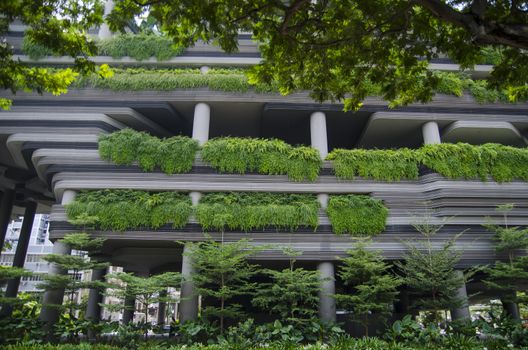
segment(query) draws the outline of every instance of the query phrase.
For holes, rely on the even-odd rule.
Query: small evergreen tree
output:
[[[510,227],[508,224],[508,214],[513,208],[513,204],[506,204],[497,207],[497,211],[503,213],[504,219],[504,226],[489,222],[485,226],[488,230],[495,233],[496,251],[507,255],[507,261],[497,261],[493,266],[486,268],[487,278],[483,281],[489,288],[505,292],[503,298],[504,301],[516,303],[520,302],[524,303],[528,301],[525,295],[517,292],[525,291],[525,287],[528,282],[528,258],[524,256],[519,256],[518,253],[528,248],[528,228]]]
[[[280,271],[267,269],[262,272],[271,279],[271,282],[258,284],[260,285],[252,302],[255,306],[259,307],[273,315],[279,316],[281,320],[300,329],[310,321],[317,317],[319,300],[318,293],[321,287],[321,283],[318,271],[295,268],[295,257],[302,254],[292,249],[284,249],[283,252],[290,257],[289,267]]]
[[[100,281],[83,281],[77,278],[82,271],[97,269],[102,269],[108,267],[109,263],[99,261],[88,256],[98,253],[104,242],[104,238],[92,239],[88,233],[80,232],[82,233],[73,233],[67,234],[64,238],[59,241],[68,245],[73,249],[78,251],[78,255],[70,255],[50,254],[43,258],[48,262],[56,264],[62,269],[72,274],[64,275],[52,275],[48,274],[43,276],[44,282],[39,285],[39,288],[48,290],[64,289],[68,297],[68,301],[61,306],[68,309],[70,317],[74,319],[74,311],[80,307],[75,301],[75,294],[84,288],[97,289],[105,288],[106,284]]]
[[[202,312],[208,318],[219,321],[220,330],[223,334],[225,319],[236,319],[243,315],[240,305],[235,302],[237,297],[252,294],[256,288],[256,283],[250,282],[251,277],[256,274],[256,266],[248,263],[247,258],[258,251],[262,249],[251,245],[249,241],[245,239],[235,242],[226,243],[216,242],[211,239],[204,242],[190,243],[189,255],[192,259],[192,264],[196,271],[191,278],[194,283],[197,293],[203,297],[215,301],[215,305],[207,305]]]
[[[364,328],[365,332],[365,336],[369,336],[369,326],[371,322],[371,314],[378,316],[378,319],[386,320],[392,311],[392,307],[398,293],[397,288],[401,285],[402,281],[399,277],[393,275],[389,270],[391,266],[383,261],[383,259],[379,252],[365,250],[367,243],[363,242],[356,245],[355,249],[347,251],[348,257],[341,259],[342,263],[338,271],[338,275],[349,289],[347,294],[336,294],[336,299],[339,305],[349,310],[353,310],[353,321],[361,324]]]
[[[443,226],[443,224],[432,224],[430,215],[427,215],[413,224],[413,227],[424,236],[424,240],[417,243],[411,242],[406,243],[408,250],[401,261],[396,263],[401,272],[403,281],[410,289],[410,294],[415,296],[412,306],[431,311],[430,315],[434,320],[441,310],[447,310],[461,306],[463,302],[457,295],[458,289],[465,283],[464,278],[457,274],[455,268],[461,257],[461,252],[455,251],[454,246],[461,233],[446,241],[437,248],[433,246],[433,238]]]
[[[130,273],[121,272],[107,276],[108,281],[113,280],[111,287],[107,290],[107,294],[119,298],[123,301],[128,298],[132,298],[140,303],[140,311],[144,314],[145,320],[145,339],[147,336],[149,327],[147,327],[149,306],[154,303],[165,302],[176,302],[175,298],[163,293],[169,288],[179,288],[181,284],[181,274],[174,272],[168,272],[161,274],[145,277],[136,276]],[[122,304],[116,305],[105,305],[109,310],[116,311],[123,311],[127,306]],[[135,302],[132,311],[136,311],[136,304]]]

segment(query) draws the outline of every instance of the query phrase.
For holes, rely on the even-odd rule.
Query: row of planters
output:
[[[259,139],[228,137],[209,140],[200,148],[195,140],[184,136],[177,136],[165,139],[160,139],[143,132],[137,132],[129,128],[106,135],[101,135],[99,142],[99,153],[102,159],[111,161],[118,165],[131,165],[136,162],[141,169],[148,172],[158,169],[168,174],[185,173],[190,172],[198,150],[202,159],[219,172],[236,174],[253,173],[268,175],[287,175],[291,181],[314,181],[318,178],[322,165],[319,153],[315,148],[301,146],[295,147],[276,139]],[[375,150],[357,149],[334,149],[326,159],[332,161],[334,173],[339,179],[352,180],[357,177],[369,178],[381,181],[396,181],[417,179],[419,175],[419,168],[423,166],[450,179],[479,179],[485,182],[489,177],[498,182],[506,182],[514,180],[528,181],[528,148],[518,148],[497,144],[471,145],[463,143],[446,144],[426,145],[418,149]]]
[[[368,249],[368,242],[357,243],[337,265],[338,289],[334,295],[339,309],[346,310],[350,321],[359,325],[365,336],[377,335],[381,338],[351,339],[338,325],[321,323],[317,318],[321,278],[317,271],[296,266],[299,252],[286,248],[282,251],[289,259],[289,266],[282,269],[267,269],[250,262],[251,257],[267,247],[257,246],[246,240],[225,244],[213,241],[188,243],[194,272],[190,278],[203,302],[198,321],[172,325],[172,332],[176,336],[160,343],[145,343],[148,333],[153,327],[148,323],[121,325],[114,323],[92,323],[83,316],[84,304],[77,304],[74,296],[81,288],[101,288],[108,295],[118,298],[120,303],[102,305],[114,311],[127,309],[124,300],[133,296],[138,302],[132,307],[148,319],[149,306],[154,303],[177,301],[176,295],[161,293],[169,288],[179,289],[183,280],[180,273],[170,272],[144,277],[121,273],[110,275],[105,283],[96,284],[62,276],[44,275],[43,288],[64,289],[69,300],[62,306],[63,314],[53,332],[63,342],[77,343],[88,336],[99,344],[104,343],[131,348],[166,348],[173,345],[176,350],[183,345],[202,347],[194,344],[211,344],[210,348],[254,349],[266,347],[273,349],[315,348],[357,349],[499,349],[528,346],[528,330],[491,308],[488,316],[472,322],[449,322],[445,315],[447,310],[461,306],[465,302],[459,298],[458,291],[469,276],[475,277],[475,270],[462,277],[454,269],[459,264],[461,252],[453,248],[456,237],[448,241],[439,241],[435,235],[442,226],[431,224],[426,217],[414,226],[425,238],[419,242],[406,242],[407,251],[402,260],[394,263],[385,262],[379,252]],[[508,261],[478,268],[479,278],[490,290],[510,295],[509,302],[525,302],[523,291],[528,279],[528,259],[515,255],[519,250],[528,248],[528,230],[489,224],[488,228],[496,234],[498,252],[509,257]],[[12,317],[0,321],[0,338],[2,342],[42,343],[46,335],[38,320],[39,302],[19,299],[13,301],[16,307]],[[62,241],[75,249],[89,254],[72,256],[50,255],[45,259],[75,273],[83,270],[102,268],[108,264],[87,257],[97,255],[104,243],[102,239],[92,239],[88,233],[68,234]],[[389,320],[401,285],[406,285],[411,301],[411,310],[422,310],[420,324],[408,315],[384,330],[373,326]],[[83,215],[76,219],[75,224],[84,230],[90,230],[99,220],[97,216]],[[256,309],[268,314],[273,321],[269,323],[258,323],[246,317]],[[91,349],[91,345],[85,344],[78,348]],[[510,207],[498,208],[506,214]],[[16,270],[7,278],[15,278]],[[0,272],[10,271],[3,266]],[[43,348],[55,349],[50,344]]]
[[[97,229],[120,231],[142,228],[157,229],[168,224],[177,229],[185,227],[192,215],[206,232],[214,231],[221,232],[228,230],[241,230],[245,232],[255,230],[281,230],[294,231],[304,227],[316,231],[319,224],[320,204],[315,195],[309,194],[263,193],[256,192],[248,193],[206,193],[194,208],[188,194],[173,192],[153,192],[130,190],[101,190],[97,191],[81,191],[75,200],[65,208],[70,223],[76,223],[80,219],[87,217],[97,217]],[[385,228],[388,210],[380,200],[363,195],[332,195],[329,199],[326,211],[334,233],[339,234],[348,233],[355,236],[371,236],[382,232]]]

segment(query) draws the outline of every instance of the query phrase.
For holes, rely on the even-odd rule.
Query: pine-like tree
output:
[[[517,292],[525,291],[525,287],[528,282],[528,257],[519,255],[519,253],[528,248],[528,228],[510,227],[508,224],[508,214],[513,208],[513,204],[499,205],[496,210],[504,214],[504,225],[502,226],[489,221],[485,226],[488,230],[495,233],[496,252],[507,255],[507,261],[497,261],[494,265],[489,267],[485,271],[488,277],[483,282],[490,288],[496,290],[505,292],[502,299],[505,301],[516,303],[520,302],[524,303],[528,302],[527,297],[523,294],[521,295]]]
[[[434,237],[443,226],[443,224],[433,224],[429,214],[412,224],[414,228],[424,236],[424,240],[417,242],[405,242],[408,249],[401,262],[395,262],[401,272],[404,284],[410,288],[410,294],[414,296],[412,306],[430,311],[430,314],[434,320],[441,310],[447,310],[461,306],[464,301],[458,297],[458,290],[465,282],[463,277],[456,273],[455,267],[460,260],[461,252],[454,249],[456,241],[462,233],[456,235],[451,239],[445,241],[436,248],[433,244]]]
[[[348,257],[341,259],[342,264],[339,268],[338,275],[348,289],[346,294],[336,294],[336,299],[339,305],[348,310],[352,310],[352,320],[363,325],[365,332],[365,336],[369,336],[369,326],[372,320],[371,316],[377,316],[377,319],[386,320],[391,313],[393,304],[398,294],[397,288],[402,284],[401,279],[390,272],[391,266],[383,261],[383,259],[379,252],[366,250],[367,243],[363,242],[356,245],[355,249],[347,251]]]
[[[268,312],[273,315],[280,317],[280,320],[300,329],[317,316],[319,299],[318,294],[321,284],[318,271],[301,268],[295,268],[295,257],[302,254],[292,249],[284,249],[283,252],[290,257],[289,267],[280,271],[268,269],[263,270],[263,274],[267,275],[271,281],[267,283],[261,283],[252,302],[256,306]]]
[[[248,263],[247,258],[261,249],[252,245],[246,238],[236,242],[224,243],[211,240],[194,243],[190,243],[189,255],[192,259],[192,264],[196,272],[190,277],[194,283],[197,294],[214,301],[214,305],[209,305],[203,308],[203,313],[207,318],[219,321],[220,332],[223,332],[225,319],[236,319],[243,315],[240,304],[235,303],[237,298],[246,295],[251,295],[256,288],[256,284],[250,281],[251,277],[256,274],[256,266]]]

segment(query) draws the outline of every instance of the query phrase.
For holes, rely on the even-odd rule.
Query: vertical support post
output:
[[[88,300],[86,310],[85,317],[95,323],[100,321],[101,317],[101,304],[103,300],[103,293],[101,290],[94,288],[90,288],[89,293]],[[99,282],[104,280],[107,271],[106,267],[102,269],[96,269],[92,270],[92,275],[91,282]]]
[[[179,308],[180,314],[180,323],[197,319],[198,309],[198,297],[195,292],[193,282],[190,280],[194,272],[194,268],[192,262],[189,249],[189,245],[185,244],[182,259],[182,275],[183,279],[180,293],[181,299]]]
[[[158,303],[158,307],[157,322],[158,326],[164,325],[165,323],[166,309],[167,304],[165,301],[161,301]],[[160,297],[165,298],[167,295],[167,290],[160,292]]]
[[[40,315],[40,320],[44,323],[44,328],[48,333],[50,338],[54,338],[51,331],[53,326],[58,320],[60,311],[58,306],[62,305],[64,297],[64,289],[57,289],[55,290],[46,290],[43,296],[42,309]],[[54,243],[52,253],[62,255],[71,255],[71,247],[61,242],[57,241]],[[61,203],[63,206],[68,204],[74,200],[77,192],[71,190],[64,191]],[[68,273],[68,271],[64,271],[61,267],[55,264],[51,264],[47,274],[52,275],[63,275]]]
[[[106,18],[111,11],[112,11],[114,7],[114,3],[113,0],[106,0],[105,2],[104,13],[103,18],[104,16],[105,21],[101,26],[98,33],[98,37],[101,39],[106,39],[112,37],[113,33],[111,32],[107,23],[106,22]]]
[[[5,189],[2,196],[0,200],[0,256],[3,249],[7,230],[11,217],[12,210],[15,196],[15,191],[10,189]]]
[[[125,298],[124,304],[125,308],[123,312],[122,320],[122,324],[127,324],[133,322],[135,311],[135,304],[136,298],[131,296]]]
[[[199,103],[195,105],[193,125],[192,138],[198,141],[201,146],[209,139],[210,115],[210,108],[208,104],[204,103]]]
[[[450,310],[452,320],[463,320],[470,321],[471,319],[468,301],[468,299],[465,281],[464,281],[463,285],[458,289],[457,294],[457,298],[461,301],[461,305],[458,307]],[[457,270],[456,272],[459,277],[463,279],[463,271]]]
[[[504,311],[506,314],[508,316],[513,320],[517,322],[521,322],[521,318],[519,308],[517,303],[516,302],[516,294],[513,290],[512,292],[508,293],[501,298],[501,300],[503,307]]]
[[[333,323],[336,321],[336,309],[335,300],[333,296],[335,293],[335,279],[334,264],[331,262],[322,262],[318,264],[317,269],[318,269],[321,281],[321,288],[319,294],[319,316],[322,322]]]
[[[210,69],[210,67],[208,66],[201,66],[200,69],[201,74],[207,74]]]
[[[424,145],[435,144],[441,144],[441,140],[438,123],[434,121],[430,121],[422,125],[422,133],[423,137]]]
[[[327,128],[326,125],[326,115],[322,112],[318,112],[311,113],[310,120],[311,146],[319,151],[321,158],[324,160],[328,154]]]
[[[37,202],[29,201],[26,206],[24,217],[13,261],[13,267],[23,268],[30,240],[33,223],[37,206]],[[18,294],[21,277],[17,277],[8,281],[5,293],[5,298],[16,298],[17,294]],[[7,317],[11,315],[12,311],[12,305],[6,304],[2,307],[1,316],[3,317]]]

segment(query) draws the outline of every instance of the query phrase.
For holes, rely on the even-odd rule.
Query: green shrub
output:
[[[102,159],[111,161],[119,165],[131,165],[134,161],[138,162],[139,167],[145,171],[153,171],[156,167],[160,167],[162,171],[169,174],[190,172],[198,147],[198,143],[194,140],[185,136],[176,136],[164,139],[160,139],[152,136],[144,132],[138,132],[131,129],[124,129],[110,134],[102,134],[99,139],[99,154]]]
[[[343,179],[353,180],[357,176],[384,181],[398,181],[404,179],[416,179],[418,176],[418,163],[412,150],[406,148],[395,150],[376,150],[354,149],[349,150],[341,149],[335,149],[327,157],[328,160],[333,160],[333,165],[336,176]]]
[[[210,163],[212,167],[224,173],[236,173],[257,172],[261,174],[272,175],[287,174],[290,179],[296,181],[300,181],[304,180],[313,181],[318,177],[319,172],[322,162],[320,158],[319,153],[316,149],[309,147],[293,147],[280,140],[274,139],[257,139],[245,138],[227,137],[209,140],[203,147],[201,153],[202,159]]]
[[[301,226],[317,227],[319,204],[315,195],[294,194],[255,193],[210,193],[203,196],[195,211],[197,221],[201,224],[205,231],[216,230],[223,231],[227,229],[239,229],[245,231],[274,227],[278,229],[285,229],[294,230]]]
[[[170,222],[174,228],[181,228],[187,223],[191,212],[191,202],[188,195],[174,192],[166,192],[152,193],[144,191],[126,190],[100,190],[96,191],[84,191],[79,193],[75,200],[66,207],[67,216],[69,220],[74,220],[84,215],[98,218],[98,227],[104,230],[115,230],[120,231],[142,227],[158,228]]]
[[[22,52],[28,56],[32,59],[36,60],[40,59],[44,57],[53,55],[53,51],[49,48],[39,44],[37,44],[32,41],[26,36],[24,36],[22,44]]]
[[[461,143],[454,144],[448,143],[442,143],[444,144],[425,145],[417,151],[416,155],[420,162],[437,173],[449,178],[461,178],[468,179],[480,177],[485,180],[486,174],[485,169],[480,166],[480,156],[479,147]]]
[[[381,233],[385,228],[388,210],[383,204],[381,200],[374,199],[365,195],[331,195],[328,202],[327,213],[334,233],[339,234],[348,233],[352,235],[363,236],[369,236]]]
[[[107,39],[102,40],[98,43],[99,53],[101,55],[117,58],[128,56],[140,61],[154,57],[159,61],[167,60],[175,56],[181,55],[184,51],[184,47],[176,47],[170,38],[160,35],[139,33],[141,34],[120,34]]]

